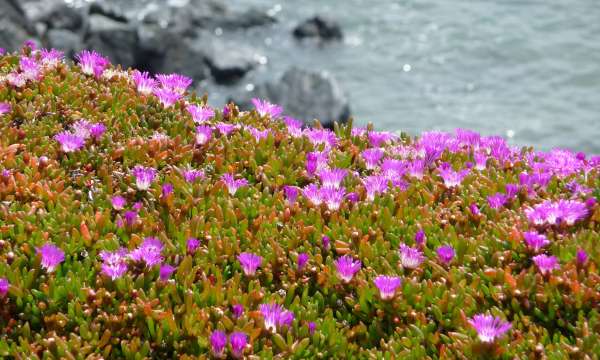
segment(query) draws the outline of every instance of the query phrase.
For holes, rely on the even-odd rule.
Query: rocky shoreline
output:
[[[210,91],[211,85],[225,85],[228,90],[228,98],[237,102],[243,107],[249,107],[249,99],[256,96],[284,105],[287,114],[308,123],[318,118],[325,126],[332,126],[334,121],[346,122],[351,113],[347,97],[334,78],[315,69],[299,69],[293,66],[277,81],[259,84],[249,91],[241,86],[241,81],[252,71],[266,62],[258,52],[239,38],[232,39],[221,36],[222,31],[243,33],[252,28],[270,25],[278,21],[274,14],[255,8],[238,13],[217,0],[114,0],[78,3],[61,0],[0,0],[0,46],[11,51],[19,48],[25,40],[33,39],[42,47],[62,49],[69,58],[83,49],[94,49],[104,54],[114,63],[118,63],[125,67],[133,67],[155,73],[180,73],[191,77],[203,87],[198,92]],[[316,16],[298,25],[290,35],[300,39],[308,37],[316,38],[319,43],[342,39],[342,31],[334,21]]]

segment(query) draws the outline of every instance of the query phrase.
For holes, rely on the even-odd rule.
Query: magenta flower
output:
[[[168,281],[172,274],[176,271],[176,267],[172,266],[168,264],[163,264],[160,266],[159,273],[159,277],[161,281]]]
[[[316,323],[311,321],[311,322],[308,323],[309,334],[312,336],[316,330]]]
[[[164,183],[161,188],[162,196],[162,197],[166,197],[173,193],[174,189],[173,185],[170,183]]]
[[[205,125],[201,125],[196,127],[195,138],[196,144],[199,145],[203,145],[207,143],[211,139],[212,135],[212,131],[211,127]]]
[[[588,260],[588,254],[582,249],[578,249],[576,255],[576,261],[579,266],[582,266],[586,264]]]
[[[181,94],[170,89],[162,88],[156,88],[153,93],[158,99],[160,101],[164,108],[168,108],[172,106],[179,101],[182,95]]]
[[[148,190],[155,179],[157,174],[157,170],[153,168],[144,167],[140,165],[136,165],[132,171],[132,173],[136,180],[136,185],[139,190]]]
[[[390,132],[380,131],[370,131],[368,134],[368,139],[371,146],[375,148],[375,147],[379,147],[397,139],[399,137],[395,134]]]
[[[99,123],[95,123],[97,124],[91,124],[89,131],[90,135],[96,140],[99,140],[101,136],[105,133],[106,129],[106,125]]]
[[[186,169],[188,170],[183,170],[182,173],[184,178],[188,183],[192,183],[199,179],[204,179],[205,177],[204,171],[200,170],[192,169]]]
[[[126,199],[121,196],[117,195],[116,195],[112,197],[111,201],[112,205],[115,210],[122,210],[126,204]]]
[[[349,283],[353,278],[356,273],[361,269],[362,264],[360,260],[355,261],[352,257],[348,255],[344,255],[336,260],[334,263],[336,267],[337,273],[338,278],[345,283]]]
[[[134,261],[140,262],[144,262],[148,268],[158,264],[162,263],[162,258],[161,254],[163,247],[163,245],[160,240],[154,237],[146,237],[142,243],[139,247],[130,252],[129,257]]]
[[[352,128],[351,131],[351,136],[356,137],[360,137],[364,136],[367,132],[367,129],[363,127],[359,127],[355,128]]]
[[[478,216],[480,215],[480,211],[477,205],[478,204],[473,203],[469,206],[469,210],[473,216]]]
[[[314,184],[310,184],[305,186],[302,190],[303,196],[308,200],[315,206],[320,206],[323,201],[322,196],[321,190],[319,189],[318,185]]]
[[[9,281],[5,278],[0,278],[0,298],[1,298],[5,297],[8,292],[10,286]]]
[[[366,168],[370,170],[376,169],[379,165],[379,161],[383,158],[384,153],[383,149],[379,148],[371,148],[365,150],[361,152],[361,156],[364,160],[366,164]]]
[[[287,185],[283,187],[286,199],[289,204],[291,204],[295,203],[300,191],[298,187]]]
[[[215,126],[221,135],[226,136],[230,135],[237,127],[236,125],[226,123],[222,122],[220,122],[215,125]]]
[[[320,197],[322,201],[327,207],[331,211],[338,211],[345,197],[345,193],[346,193],[345,189],[341,188],[326,187],[322,187],[319,191],[320,193]]]
[[[466,169],[459,171],[453,171],[449,164],[444,165],[446,166],[441,166],[438,170],[440,175],[444,181],[444,185],[449,188],[458,187],[469,172],[470,170]]]
[[[496,193],[496,194],[488,196],[487,199],[490,208],[494,209],[498,209],[502,207],[506,204],[508,199],[506,195],[502,193]]]
[[[244,312],[244,308],[242,304],[234,304],[232,307],[232,313],[235,318],[239,318],[242,316]]]
[[[65,255],[63,251],[59,248],[53,244],[47,243],[38,248],[37,249],[37,253],[41,255],[41,266],[49,272],[53,272],[58,265],[64,261]]]
[[[233,357],[238,358],[242,358],[243,356],[244,350],[248,342],[248,336],[243,332],[234,332],[229,336],[229,340],[231,347]]]
[[[439,259],[443,264],[448,265],[453,259],[455,255],[455,251],[453,247],[449,245],[444,245],[437,248],[437,254]]]
[[[294,314],[290,311],[285,310],[281,305],[272,303],[270,304],[264,303],[259,306],[259,309],[264,319],[265,327],[267,331],[276,332],[280,328],[286,326],[291,326],[293,322],[294,318]]]
[[[195,253],[198,248],[200,245],[200,241],[196,238],[195,238],[192,237],[187,240],[186,245],[187,252],[191,254]]]
[[[258,143],[262,139],[266,139],[271,131],[269,129],[261,130],[251,126],[247,126],[246,128],[255,139]]]
[[[256,274],[256,270],[262,265],[263,258],[260,256],[252,253],[244,252],[238,255],[238,260],[246,276],[253,276]]]
[[[23,87],[26,83],[26,78],[20,73],[12,72],[7,75],[6,74],[6,79],[10,85],[14,87],[19,88]]]
[[[419,229],[416,233],[414,238],[415,240],[415,242],[418,247],[422,247],[424,246],[427,239],[425,232],[421,229]]]
[[[478,152],[474,154],[475,164],[475,169],[482,171],[486,169],[487,165],[488,156],[486,154],[479,152]]]
[[[321,172],[323,170],[327,167],[328,158],[328,154],[325,152],[310,152],[306,154],[306,170],[310,175]]]
[[[401,285],[402,281],[400,277],[380,275],[373,280],[373,282],[378,289],[382,300],[387,300],[392,299],[395,295],[397,288]]]
[[[323,249],[328,250],[330,246],[330,239],[327,235],[323,235],[322,238],[322,245]]]
[[[4,55],[6,51],[4,48],[0,47],[0,56]]]
[[[299,253],[297,257],[297,269],[298,271],[302,271],[308,262],[309,258],[309,255],[306,253]]]
[[[156,78],[164,89],[167,89],[182,95],[192,83],[193,81],[192,79],[186,76],[178,74],[159,74],[155,76]]]
[[[275,105],[265,100],[261,100],[254,97],[251,101],[255,107],[255,109],[260,116],[264,116],[269,115],[273,119],[279,117],[283,110],[282,106]]]
[[[242,178],[243,179],[238,179],[236,180],[233,174],[228,173],[221,175],[221,180],[224,182],[228,189],[229,194],[233,196],[237,191],[239,188],[247,186],[249,184],[247,180]]]
[[[110,62],[107,58],[102,56],[94,51],[84,50],[75,56],[83,73],[87,75],[93,75],[97,78],[100,78],[105,69],[109,66]]]
[[[191,104],[186,107],[188,112],[192,116],[194,123],[201,124],[214,117],[215,113],[213,109],[209,107]]]
[[[550,244],[550,242],[546,237],[545,235],[537,233],[538,232],[533,231],[523,232],[523,236],[527,246],[536,252],[538,251],[549,244]]]
[[[342,182],[347,174],[348,171],[345,169],[333,168],[335,169],[324,169],[320,171],[318,175],[321,181],[323,187],[338,188],[340,187]]]
[[[400,259],[403,267],[410,269],[416,269],[424,260],[424,256],[420,250],[416,248],[412,248],[404,244],[400,244]]]
[[[211,351],[215,357],[220,358],[224,356],[225,349],[227,344],[227,336],[224,332],[219,330],[214,330],[210,337]]]
[[[58,64],[62,63],[64,59],[64,52],[54,49],[46,50],[48,49],[42,49],[40,52],[40,61],[42,65],[48,68],[54,68],[58,66]]]
[[[415,178],[417,179],[421,179],[423,178],[426,166],[424,160],[423,160],[418,159],[413,161],[408,164],[408,172],[410,176]]]
[[[517,195],[519,191],[519,186],[516,184],[512,184],[508,183],[510,184],[506,184],[505,188],[506,190],[506,195],[508,199],[512,199],[517,196]]]
[[[23,76],[26,81],[38,81],[41,77],[41,67],[35,59],[30,57],[22,57],[19,61],[19,67],[21,71],[21,75]]]
[[[11,106],[9,103],[5,102],[0,102],[0,116],[2,116],[11,112]]]
[[[302,136],[303,135],[302,126],[302,122],[291,117],[288,116],[284,118],[284,123],[286,124],[288,133],[290,135],[293,137],[298,138]]]
[[[57,134],[54,137],[55,140],[60,143],[62,151],[66,153],[73,152],[80,149],[84,146],[85,142],[84,138],[81,137],[69,132],[65,131]]]
[[[109,277],[114,281],[116,279],[122,277],[126,273],[128,269],[127,262],[127,251],[125,248],[121,248],[113,252],[101,251],[99,255],[103,262],[101,269],[101,273]]]
[[[384,176],[378,175],[372,175],[364,178],[363,182],[364,184],[367,195],[367,200],[372,201],[375,199],[375,195],[383,193],[387,191],[388,187],[388,180]]]
[[[555,270],[559,269],[560,267],[558,260],[555,256],[549,256],[544,254],[540,254],[532,258],[534,262],[538,268],[540,272],[544,275],[548,274]]]
[[[136,211],[130,210],[124,213],[125,222],[126,222],[128,226],[133,226],[135,223],[138,217],[138,215]]]
[[[147,95],[152,94],[157,87],[157,81],[152,78],[148,72],[141,72],[135,69],[132,73],[132,77],[134,82],[136,86],[137,91],[142,94]]]
[[[324,149],[329,149],[335,147],[337,143],[337,136],[331,130],[327,129],[317,129],[309,128],[304,131],[304,133],[312,144],[316,147],[320,145],[324,145]]]
[[[555,202],[548,200],[536,205],[532,208],[525,209],[525,214],[530,222],[535,225],[557,225],[563,222],[568,225],[572,225],[588,216],[588,210],[585,203],[574,200],[562,200],[562,199]]]
[[[509,322],[502,321],[499,317],[495,317],[491,315],[478,314],[476,315],[468,321],[476,330],[480,341],[487,343],[491,343],[495,341],[495,339],[502,337],[512,326]]]

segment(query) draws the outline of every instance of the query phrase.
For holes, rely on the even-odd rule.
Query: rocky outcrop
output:
[[[0,47],[10,51],[20,48],[24,42],[32,37],[35,33],[34,27],[30,24],[25,16],[24,12],[18,1],[14,0],[0,0]]]
[[[297,38],[317,38],[321,40],[339,40],[343,38],[342,30],[338,23],[330,19],[319,16],[315,16],[315,17],[308,19],[297,26],[293,31],[293,35]]]
[[[283,106],[285,114],[302,120],[309,125],[316,118],[326,127],[331,127],[334,121],[343,122],[347,121],[351,113],[348,100],[335,79],[328,74],[304,70],[293,67],[285,72],[280,80],[258,85],[254,91],[240,95],[233,99],[243,110],[252,108],[250,100],[254,97],[264,98]]]

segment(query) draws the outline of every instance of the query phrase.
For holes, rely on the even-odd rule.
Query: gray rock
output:
[[[32,23],[43,23],[48,29],[63,29],[76,30],[82,28],[84,21],[84,9],[71,7],[64,0],[45,0],[41,1],[32,1],[24,2],[23,5],[24,12],[28,20]]]
[[[55,48],[64,51],[66,57],[73,59],[76,54],[85,48],[82,37],[78,34],[72,31],[64,29],[50,29],[46,34],[46,40],[48,48]]]
[[[240,13],[228,13],[221,17],[215,17],[213,27],[219,27],[230,30],[241,30],[256,27],[270,25],[277,22],[277,19],[266,12],[256,8],[252,8]]]
[[[154,29],[146,27],[143,34],[140,38],[140,44],[143,44],[142,51],[138,54],[137,67],[154,73],[179,73],[190,77],[197,81],[202,81],[210,76],[210,70],[205,62],[206,50],[201,41],[197,39],[179,38],[176,33]]]
[[[132,66],[136,63],[137,43],[138,38],[136,28],[130,24],[116,21],[102,15],[92,14],[89,18],[89,29],[85,39],[85,43],[87,47],[98,51],[109,58],[115,64],[120,64],[125,68]]]
[[[244,77],[246,73],[253,69],[257,64],[257,60],[258,55],[254,49],[244,45],[230,41],[225,41],[219,38],[213,37],[210,42],[210,46],[206,57],[206,61],[210,69],[212,75],[216,83],[221,84],[232,84]]]
[[[351,114],[348,101],[342,90],[335,79],[329,75],[300,69],[293,67],[284,73],[283,77],[277,82],[258,85],[253,92],[243,94],[234,100],[243,110],[252,108],[250,101],[253,97],[263,98],[284,107],[284,114],[303,120],[307,124],[312,124],[312,119],[318,119],[325,127],[332,127],[334,121],[346,122]]]
[[[293,34],[297,38],[308,38],[306,37],[318,38],[324,40],[340,40],[343,36],[341,28],[337,22],[320,16],[316,16],[306,20],[300,24],[294,29]]]
[[[4,48],[9,51],[12,51],[20,48],[26,40],[31,39],[35,33],[35,28],[28,22],[22,9],[20,6],[18,1],[12,0],[0,0],[0,47]]]

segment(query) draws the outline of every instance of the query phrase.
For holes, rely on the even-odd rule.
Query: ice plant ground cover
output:
[[[559,150],[545,152],[509,147],[503,139],[459,129],[454,133],[428,132],[416,138],[343,125],[331,131],[317,127],[305,130],[280,107],[257,99],[254,111],[241,112],[232,104],[218,110],[187,89],[191,82],[183,76],[142,74],[110,64],[99,54],[83,52],[75,64],[65,63],[56,51],[36,50],[28,47],[0,57],[0,355],[21,358],[356,358],[500,358],[597,359],[600,352],[600,256],[599,157]]]

